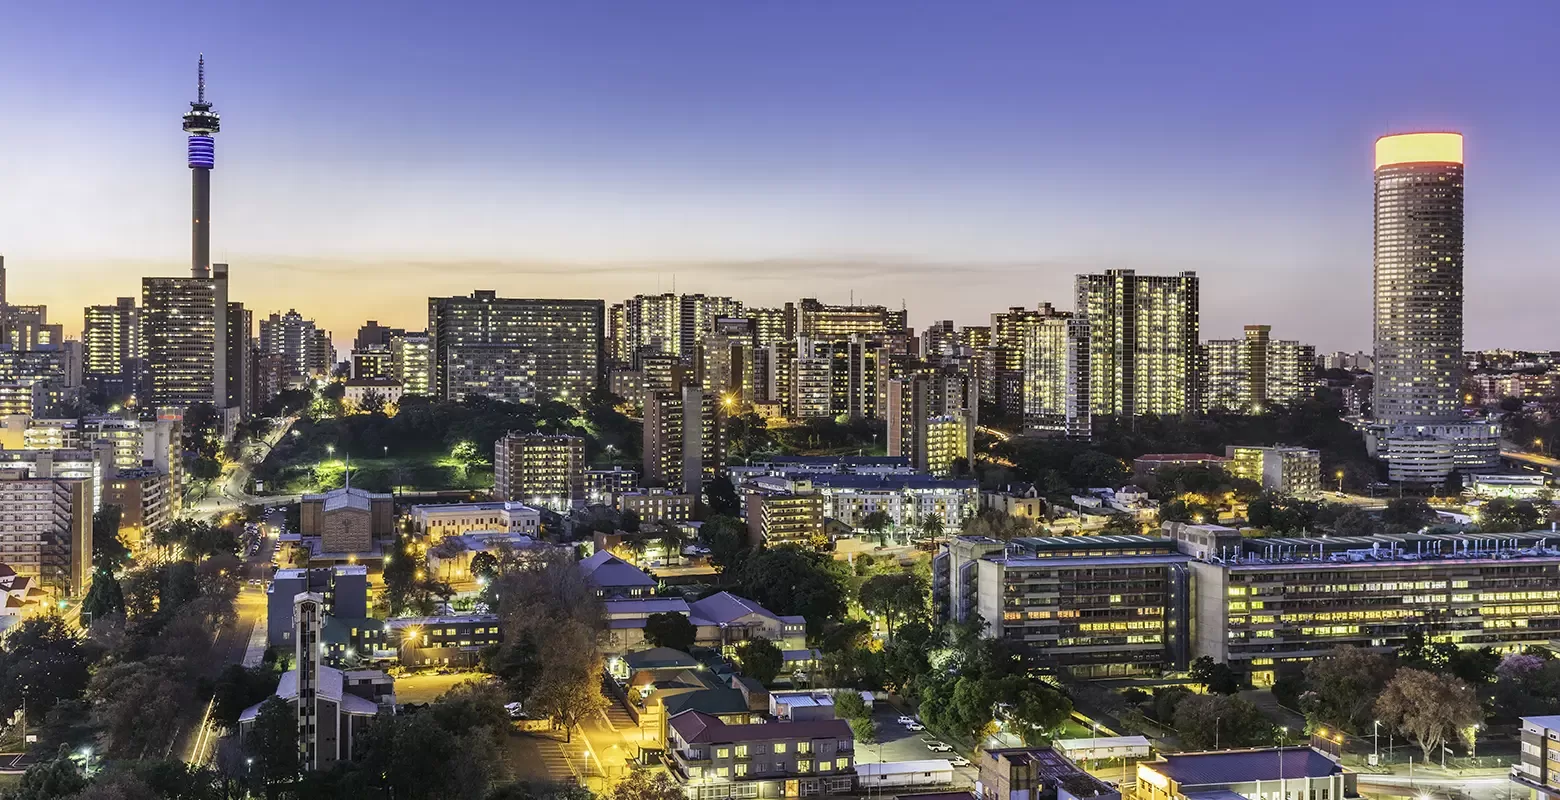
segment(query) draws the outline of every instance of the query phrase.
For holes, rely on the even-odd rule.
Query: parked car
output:
[[[900,715],[897,719],[898,723],[902,725],[907,725],[915,722],[915,719],[913,717],[906,715]]]
[[[949,760],[949,763],[956,767],[967,767],[971,765],[970,761],[962,756],[956,755]]]
[[[952,751],[952,747],[945,743],[937,742],[927,744],[928,749],[933,752],[943,753]]]
[[[914,721],[911,721],[904,723],[904,727],[908,730],[916,732],[925,731],[925,726]]]

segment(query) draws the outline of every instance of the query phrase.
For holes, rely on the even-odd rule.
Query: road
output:
[[[195,513],[206,513],[219,514],[234,510],[244,505],[282,505],[298,501],[298,495],[257,496],[248,494],[244,489],[249,483],[255,465],[259,464],[296,422],[298,417],[285,417],[258,445],[244,449],[239,460],[225,473],[215,495],[207,497],[190,506]]]
[[[1358,787],[1362,794],[1416,797],[1424,796],[1445,797],[1453,793],[1476,800],[1509,800],[1515,787],[1502,769],[1497,775],[1490,775],[1488,771],[1481,771],[1480,775],[1441,777],[1408,776],[1395,774],[1389,775],[1359,774]],[[1523,791],[1518,796],[1525,797],[1527,792]]]

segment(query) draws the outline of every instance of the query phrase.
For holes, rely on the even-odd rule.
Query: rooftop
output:
[[[535,509],[523,503],[509,501],[481,502],[445,504],[432,504],[416,505],[411,508],[411,513],[420,514],[441,513],[445,514],[464,513],[475,513],[505,511],[512,514],[525,512],[540,513]]]
[[[698,711],[685,711],[670,717],[669,726],[687,743],[707,743],[815,739],[827,739],[854,740],[848,721],[837,719],[729,725],[715,717]]]
[[[1285,778],[1324,777],[1342,772],[1342,767],[1324,754],[1309,747],[1292,747],[1166,755],[1159,761],[1142,765],[1184,786],[1208,786]]]
[[[643,571],[605,550],[601,550],[580,562],[580,568],[587,581],[598,587],[628,587],[639,586],[652,587],[658,584],[656,580]]]
[[[1146,454],[1136,457],[1135,461],[1162,462],[1205,461],[1223,462],[1231,460],[1223,456],[1206,453],[1163,453],[1159,454]]]

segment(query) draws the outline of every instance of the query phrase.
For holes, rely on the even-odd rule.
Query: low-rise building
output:
[[[318,538],[320,553],[353,554],[363,557],[377,554],[382,544],[394,536],[394,500],[391,494],[375,493],[348,486],[320,494],[303,495],[300,500],[300,533],[304,538]]]
[[[1549,481],[1543,473],[1516,473],[1514,474],[1476,474],[1469,476],[1467,490],[1475,496],[1483,498],[1538,499],[1544,496]]]
[[[483,648],[503,641],[497,614],[471,614],[433,617],[405,617],[386,620],[385,625],[387,646],[396,649],[399,664],[406,667],[455,666],[472,666],[476,664]]]
[[[990,510],[1016,517],[1030,519],[1038,522],[1045,519],[1046,502],[1034,485],[1030,484],[1008,485],[1000,490],[981,491],[979,497],[981,511]]]
[[[1137,797],[1143,800],[1206,800],[1210,798],[1256,797],[1260,793],[1277,791],[1288,797],[1321,800],[1340,800],[1358,797],[1357,776],[1345,769],[1330,755],[1309,747],[1289,747],[1194,753],[1166,754],[1156,761],[1139,763],[1137,769]]]
[[[938,478],[924,475],[884,474],[815,474],[789,473],[783,476],[757,476],[744,482],[744,489],[798,493],[809,492],[820,496],[823,501],[823,515],[860,530],[867,516],[878,510],[887,514],[894,529],[918,529],[927,517],[938,517],[946,531],[957,531],[966,519],[974,515],[979,507],[979,486],[976,481]]]
[[[490,553],[501,563],[508,559],[516,559],[523,563],[554,549],[554,545],[539,541],[528,535],[503,532],[479,532],[446,537],[428,551],[426,557],[429,571],[445,582],[475,579],[471,569],[472,559],[479,553]]]
[[[584,470],[584,492],[589,503],[615,504],[614,498],[623,493],[635,490],[638,486],[638,471],[617,466],[609,468],[593,468]]]
[[[619,494],[617,501],[619,511],[626,513],[632,511],[644,522],[680,522],[692,519],[696,498],[695,494],[677,493],[658,487]]]
[[[1527,797],[1549,800],[1560,796],[1560,715],[1521,717],[1520,746],[1520,757],[1512,766],[1508,779]]]
[[[1047,797],[1107,800],[1121,800],[1120,791],[1090,774],[1060,751],[1049,747],[1033,748],[1003,748],[982,750],[978,756],[979,777],[976,785],[978,800],[1040,800]]]
[[[376,401],[380,410],[397,405],[404,393],[404,386],[400,381],[385,377],[354,377],[344,381],[343,405],[352,410],[373,410],[366,407],[371,398]]]
[[[1321,490],[1320,451],[1298,447],[1274,446],[1269,447],[1247,446],[1228,446],[1225,453],[1229,459],[1227,470],[1232,476],[1256,481],[1266,491],[1303,498],[1315,497]]]
[[[538,537],[540,533],[540,510],[519,502],[497,501],[487,502],[413,506],[408,513],[414,532],[436,543],[446,537],[476,532],[504,532]]]
[[[653,593],[659,582],[645,572],[607,551],[599,551],[580,562],[579,566],[585,579],[596,591],[598,598],[631,598],[647,596]]]
[[[712,800],[716,798],[774,798],[796,796],[851,794],[855,789],[854,738],[848,723],[842,719],[733,725],[722,722],[718,717],[696,711],[685,711],[669,718],[667,749],[672,773],[688,786],[691,800]]]

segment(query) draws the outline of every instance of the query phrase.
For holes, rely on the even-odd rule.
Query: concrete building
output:
[[[322,605],[320,613],[339,618],[355,619],[368,617],[367,588],[367,569],[362,566],[342,566],[302,569],[278,569],[267,586],[267,646],[293,647],[299,643],[294,639],[300,621],[295,618],[295,597],[306,592],[316,597]]]
[[[389,376],[402,384],[404,394],[424,397],[433,396],[435,384],[431,338],[427,332],[398,332],[391,335],[388,346],[391,354],[391,364]]]
[[[91,478],[29,477],[23,469],[0,469],[0,564],[5,564],[18,576],[35,579],[42,590],[52,597],[78,596],[85,592],[92,569],[92,508],[93,484]]]
[[[598,503],[615,504],[615,498],[622,493],[635,490],[639,486],[638,471],[617,466],[609,468],[592,468],[583,470],[583,479],[586,498],[589,503]]]
[[[796,544],[811,548],[818,548],[828,541],[824,532],[824,497],[809,491],[771,491],[754,489],[745,491],[746,516],[749,544],[754,547]]]
[[[363,411],[371,398],[375,399],[382,412],[388,410],[392,413],[399,404],[404,391],[402,384],[391,378],[360,378],[354,377],[343,382],[343,404],[350,411]]]
[[[1061,431],[1076,438],[1087,438],[1090,424],[1089,393],[1089,322],[1087,318],[1053,310],[1045,303],[1039,313],[1021,318],[1019,348],[1023,378],[1022,401],[1025,426],[1046,430]]]
[[[1166,754],[1156,761],[1139,763],[1137,767],[1137,797],[1141,800],[1205,800],[1209,798],[1266,797],[1277,791],[1279,797],[1312,800],[1341,800],[1358,797],[1357,777],[1327,753],[1308,747],[1290,747],[1194,753]]]
[[[86,480],[89,506],[89,517],[102,507],[104,488],[115,473],[113,447],[99,442],[88,448],[75,448],[52,450],[0,450],[0,470],[14,470],[18,475],[28,478],[61,478]]]
[[[284,383],[291,379],[328,375],[334,366],[335,358],[329,332],[325,331],[313,320],[306,319],[294,309],[284,313],[273,313],[259,324],[259,351],[262,356],[276,356],[281,366],[280,378]]]
[[[692,800],[713,800],[717,798],[774,798],[796,796],[852,794],[855,790],[854,737],[847,721],[839,719],[733,725],[700,711],[685,711],[669,718],[667,749],[672,774],[687,785]]]
[[[166,527],[173,521],[172,487],[167,474],[154,468],[138,467],[129,469],[121,469],[107,482],[103,499],[105,504],[119,506],[121,513],[118,534],[122,542],[134,553],[146,544],[151,533]]]
[[[219,280],[208,275],[178,278],[147,277],[142,280],[141,329],[149,396],[143,405],[183,408],[195,403],[226,403],[226,348],[218,331],[227,331],[227,283],[225,266]]]
[[[684,386],[672,391],[651,391],[646,393],[643,432],[643,477],[647,486],[662,486],[697,496],[706,481],[720,475],[725,465],[725,442],[722,407],[718,397],[696,386]]]
[[[290,600],[285,616],[294,625],[285,638],[292,642],[295,667],[282,675],[274,696],[290,703],[297,726],[300,761],[305,771],[330,770],[336,763],[354,760],[355,744],[375,717],[382,713],[393,714],[396,706],[392,678],[376,670],[344,671],[325,665],[326,649],[323,635],[329,608],[327,599],[315,593],[301,593]],[[244,710],[239,717],[239,735],[241,741],[252,735],[263,703]]]
[[[395,648],[399,665],[412,668],[439,667],[472,667],[478,663],[481,650],[503,640],[497,614],[469,614],[433,617],[401,617],[385,621],[386,643]]]
[[[632,363],[643,354],[651,353],[675,356],[686,364],[693,365],[701,341],[714,330],[716,320],[723,317],[742,317],[742,303],[732,298],[694,294],[663,293],[658,295],[639,295],[626,301],[622,306],[620,327],[616,330],[614,347],[623,363]]]
[[[1191,660],[1185,632],[1192,623],[1191,559],[1177,550],[1173,539],[1131,535],[1098,535],[1092,536],[1019,538],[1007,543],[985,537],[955,536],[933,562],[933,607],[942,618],[958,622],[980,620],[986,623],[983,635],[1002,638],[1054,668],[1085,679],[1157,674],[1186,667]]]
[[[1376,141],[1375,176],[1374,318],[1375,332],[1373,414],[1376,424],[1366,438],[1371,454],[1388,462],[1389,480],[1433,484],[1443,481],[1453,470],[1487,470],[1498,465],[1499,425],[1493,422],[1463,421],[1461,399],[1464,262],[1464,186],[1463,137],[1456,133],[1411,133],[1381,137]],[[1428,439],[1443,439],[1445,446],[1434,446]]]
[[[1560,796],[1560,716],[1554,715],[1521,717],[1521,744],[1520,757],[1512,766],[1509,776],[1510,782],[1516,786],[1523,796],[1540,800],[1552,800]]]
[[[617,507],[620,512],[633,512],[646,522],[679,522],[692,519],[697,495],[690,493],[682,493],[660,488],[650,488],[618,494]]]
[[[84,378],[89,389],[102,392],[108,398],[122,398],[139,393],[143,368],[140,312],[134,297],[121,297],[112,305],[94,305],[85,307],[82,335]]]
[[[1227,471],[1233,476],[1256,481],[1267,491],[1303,498],[1316,497],[1321,491],[1321,464],[1319,451],[1298,447],[1274,446],[1268,447],[1246,446],[1228,446],[1225,451],[1229,460]]]
[[[1147,414],[1169,415],[1191,413],[1202,407],[1198,396],[1200,340],[1199,279],[1194,271],[1171,276],[1138,275],[1132,270],[1110,270],[1102,274],[1076,276],[1076,314],[1088,322],[1089,360],[1089,393],[1092,413],[1128,417]]]
[[[527,535],[537,539],[540,534],[540,511],[526,504],[510,501],[487,502],[413,506],[408,513],[413,531],[435,543],[449,536],[457,536],[475,532],[502,532]]]
[[[478,290],[468,297],[429,298],[429,333],[432,338],[434,389],[438,397],[455,401],[472,394],[513,402],[553,400],[579,405],[603,382],[604,303],[599,300],[513,299],[498,297],[494,291]]]
[[[1315,347],[1290,340],[1273,340],[1269,325],[1246,325],[1244,339],[1210,340],[1204,345],[1207,382],[1203,397],[1205,409],[1241,413],[1258,413],[1272,403],[1289,404],[1309,399],[1315,368]]]
[[[1133,462],[1133,473],[1139,475],[1150,475],[1162,468],[1177,468],[1196,467],[1212,469],[1226,469],[1229,462],[1228,457],[1205,453],[1158,453],[1139,456]]]
[[[935,477],[951,477],[961,474],[969,474],[974,467],[974,422],[966,411],[953,414],[936,416],[926,420],[926,471]]]
[[[499,500],[525,502],[542,505],[561,512],[587,502],[585,484],[585,441],[583,437],[560,435],[526,434],[512,431],[495,443],[494,466],[494,496]]]
[[[352,379],[376,379],[393,380],[394,364],[394,357],[387,344],[381,345],[376,344],[365,348],[355,348],[350,352],[351,375]]]
[[[919,530],[923,520],[932,516],[941,520],[944,530],[951,532],[959,529],[967,518],[977,513],[979,506],[979,487],[976,481],[937,478],[921,474],[875,474],[813,473],[798,471],[786,471],[779,474],[751,477],[743,485],[766,491],[816,494],[823,499],[823,516],[860,530],[868,514],[881,510],[889,516],[894,531]]]
[[[979,498],[980,510],[990,510],[1016,517],[1025,518],[1038,522],[1045,519],[1047,503],[1033,484],[1012,485],[996,490],[981,490]]]

